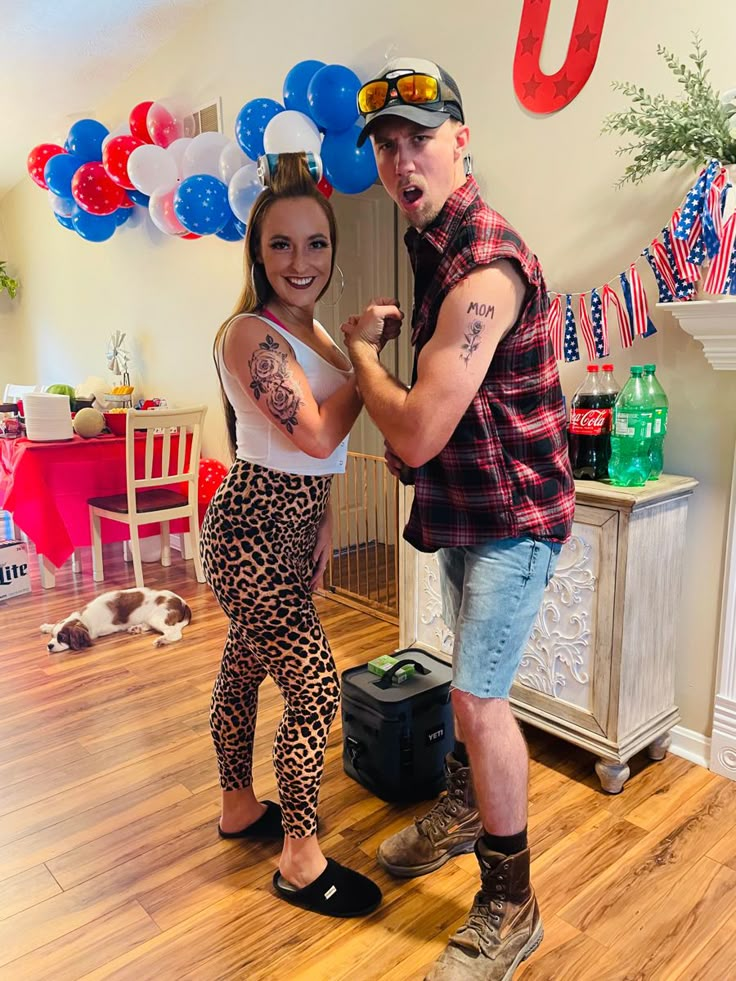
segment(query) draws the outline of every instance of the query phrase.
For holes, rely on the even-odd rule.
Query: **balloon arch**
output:
[[[334,189],[347,194],[361,193],[377,180],[376,166],[370,145],[357,146],[358,133],[356,99],[361,82],[355,72],[342,65],[307,59],[295,65],[284,78],[282,104],[270,98],[255,98],[243,105],[236,118],[234,140],[220,133],[196,133],[195,119],[189,106],[176,99],[140,102],[131,110],[128,120],[111,131],[94,119],[80,119],[71,126],[63,147],[45,142],[33,148],[27,157],[27,171],[37,185],[48,192],[51,209],[59,224],[91,242],[107,241],[133,214],[137,206],[147,209],[154,224],[168,236],[191,240],[210,234],[227,241],[242,240],[251,207],[262,188],[257,171],[256,159],[263,154],[308,151],[322,158],[323,175],[317,186],[328,198]]]

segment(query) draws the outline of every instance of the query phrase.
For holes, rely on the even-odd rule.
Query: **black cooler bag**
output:
[[[450,699],[451,667],[428,653],[413,647],[393,653],[399,663],[380,679],[364,665],[348,669],[342,675],[343,764],[346,773],[377,796],[386,801],[404,801],[425,800],[436,796],[445,787],[444,758],[454,744],[453,714]],[[391,676],[401,665],[413,663],[416,671],[399,685],[391,684]]]

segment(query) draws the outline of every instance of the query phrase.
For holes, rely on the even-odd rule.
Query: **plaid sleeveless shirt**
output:
[[[513,261],[528,287],[519,318],[497,347],[484,380],[443,451],[415,471],[415,498],[403,537],[420,551],[430,552],[442,547],[478,544],[492,539],[530,537],[563,543],[570,535],[576,497],[568,455],[561,386],[548,330],[548,298],[540,264],[508,222],[482,200],[476,181],[471,176],[448,200],[435,221],[421,233],[409,228],[405,238],[415,276],[412,343],[415,347],[414,381],[418,356],[434,332],[442,303],[451,289],[475,269],[502,258]]]

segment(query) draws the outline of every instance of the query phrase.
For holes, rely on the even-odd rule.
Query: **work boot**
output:
[[[380,865],[395,876],[405,878],[415,877],[431,872],[445,864],[452,856],[472,852],[476,839],[482,830],[480,816],[476,805],[469,766],[461,764],[450,752],[445,759],[446,789],[427,815],[384,841],[378,849],[377,858]]]
[[[475,848],[481,871],[481,889],[476,895],[466,923],[450,939],[446,949],[430,970],[424,981],[511,981],[517,968],[541,943],[543,936],[542,922],[534,893],[530,883],[530,853],[528,849],[515,855],[508,856],[490,851],[480,838]]]

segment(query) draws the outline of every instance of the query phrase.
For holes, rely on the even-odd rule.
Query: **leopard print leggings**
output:
[[[284,695],[285,708],[273,744],[273,759],[278,783],[285,833],[292,838],[304,838],[316,832],[316,812],[327,737],[339,704],[339,680],[331,651],[316,611],[309,586],[318,525],[328,503],[331,476],[294,476],[237,459],[208,507],[202,529],[202,555],[206,578],[230,622],[220,669],[213,690],[210,719],[222,787],[227,790],[247,788],[252,782],[252,761],[259,686],[268,673]]]

